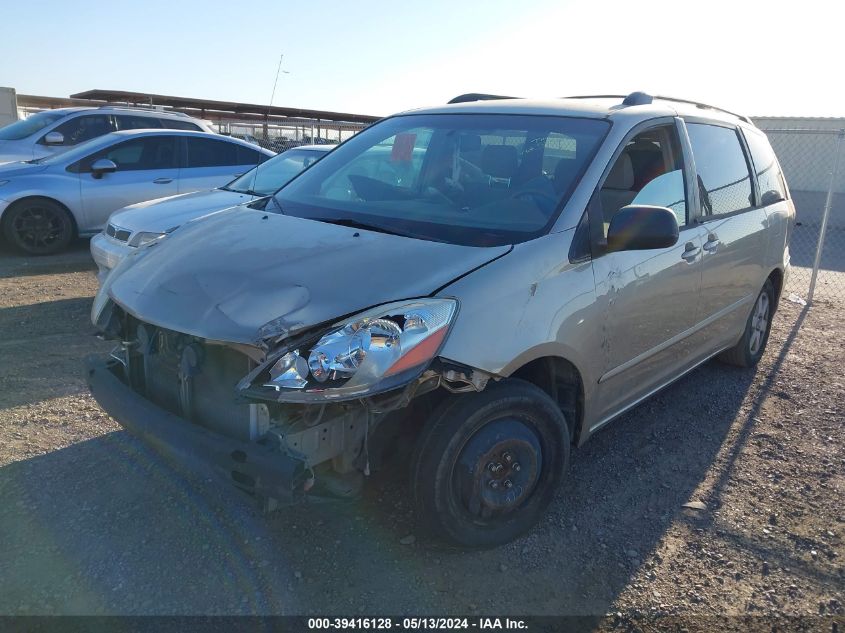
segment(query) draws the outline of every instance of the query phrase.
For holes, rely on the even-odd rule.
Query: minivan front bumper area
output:
[[[305,492],[312,481],[304,461],[272,447],[231,439],[196,425],[155,405],[135,392],[118,377],[123,368],[119,362],[89,355],[85,360],[87,382],[94,397],[103,409],[127,431],[139,438],[170,461],[178,462],[204,475],[215,474],[261,499],[274,499],[282,502],[294,500]]]

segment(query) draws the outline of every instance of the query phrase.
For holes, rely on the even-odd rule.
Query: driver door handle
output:
[[[682,258],[689,263],[694,262],[700,252],[701,249],[692,242],[686,242],[685,249],[682,255]]]
[[[153,181],[154,184],[166,184],[171,183],[173,179],[169,178],[162,177],[154,180]]]

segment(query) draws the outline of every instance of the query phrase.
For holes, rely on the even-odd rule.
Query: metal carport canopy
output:
[[[154,105],[168,106],[177,109],[187,109],[205,111],[228,112],[240,114],[268,116],[295,117],[337,122],[360,123],[368,124],[378,120],[378,116],[344,113],[306,109],[222,101],[124,91],[94,89],[70,95],[71,99],[81,99],[103,101],[114,103]]]

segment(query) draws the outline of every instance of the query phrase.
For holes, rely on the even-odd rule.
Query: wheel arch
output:
[[[78,223],[76,217],[67,204],[57,199],[50,196],[38,195],[25,195],[10,202],[0,215],[0,229],[5,229],[5,224],[7,220],[9,211],[24,202],[32,200],[45,200],[60,206],[68,215],[71,220],[73,231],[72,239],[78,237],[79,233]]]
[[[570,428],[570,438],[573,443],[579,444],[582,436],[582,429],[585,413],[585,384],[582,373],[575,363],[564,357],[553,355],[546,355],[533,358],[514,368],[507,374],[507,378],[518,378],[533,384],[541,389],[557,402],[563,413]]]
[[[784,281],[784,272],[780,267],[776,267],[770,271],[767,280],[771,280],[775,293],[774,311],[776,311],[782,294]]]

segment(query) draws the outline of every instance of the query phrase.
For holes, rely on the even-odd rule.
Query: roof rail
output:
[[[490,100],[513,99],[517,97],[478,93],[467,93],[455,97],[447,102],[450,104]]]
[[[189,114],[172,110],[158,109],[152,106],[137,105],[104,104],[97,107],[99,108],[106,108],[122,110],[152,112],[162,114],[169,114],[187,118],[191,118]]]
[[[734,116],[751,125],[755,125],[749,117],[715,106],[691,100],[659,95],[653,95],[643,92],[633,92],[628,95],[577,95],[566,97],[572,99],[609,98],[618,98],[623,99],[623,105],[627,106],[649,104],[656,99],[665,101],[681,103],[693,105],[702,109],[709,109],[719,111]]]

